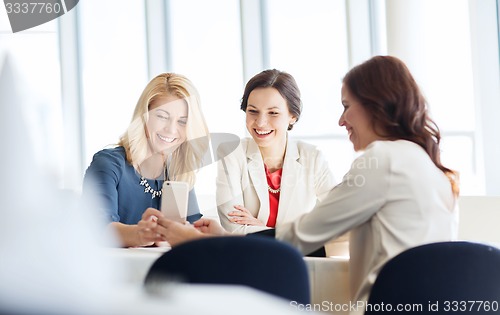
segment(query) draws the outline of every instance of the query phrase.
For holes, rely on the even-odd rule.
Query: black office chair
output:
[[[289,245],[271,238],[261,237],[248,237],[228,236],[201,239],[188,242],[175,247],[158,258],[150,269],[145,279],[146,287],[155,287],[172,279],[189,283],[218,284],[236,284],[245,285],[274,295],[292,301],[304,304],[310,303],[310,292],[307,268],[302,256],[296,249]]]
[[[500,314],[500,249],[483,244],[468,242],[458,241],[456,242],[444,242],[428,244],[409,249],[390,260],[381,270],[372,288],[365,314],[380,313],[391,308],[393,312],[399,309],[401,313],[410,314],[462,314],[466,313],[481,314]]]

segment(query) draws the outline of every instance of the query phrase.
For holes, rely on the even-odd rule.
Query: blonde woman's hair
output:
[[[186,140],[173,152],[170,164],[168,168],[168,180],[183,181],[189,183],[190,187],[193,187],[195,182],[195,171],[201,167],[203,162],[204,156],[208,149],[209,139],[209,131],[200,107],[200,100],[198,92],[190,80],[181,75],[173,73],[164,73],[155,77],[147,84],[138,101],[134,111],[131,123],[120,139],[118,145],[125,147],[127,161],[137,169],[142,162],[149,157],[148,152],[149,141],[147,137],[146,123],[149,119],[149,115],[150,105],[156,100],[168,96],[175,96],[185,101],[188,109],[188,117],[186,127]]]

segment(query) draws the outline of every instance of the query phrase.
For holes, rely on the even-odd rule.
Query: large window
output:
[[[185,75],[192,80],[200,93],[202,109],[211,133],[231,133],[242,136],[244,132],[244,114],[239,108],[240,101],[243,90],[242,56],[241,45],[239,1],[233,0],[215,0],[211,1],[197,0],[170,0],[169,5],[168,17],[170,21],[170,32],[171,70]],[[215,186],[216,164],[212,163],[199,170],[195,187],[201,208],[206,214],[215,215]]]
[[[420,31],[425,39],[421,52],[423,60],[421,64],[425,66],[421,71],[420,83],[428,99],[431,113],[443,133],[442,154],[443,163],[449,167],[461,171],[461,188],[464,193],[469,194],[484,193],[483,179],[477,169],[477,163],[475,157],[475,133],[477,129],[475,117],[475,111],[472,68],[470,27],[469,20],[469,9],[467,0],[449,0],[435,1],[427,0],[422,3],[425,23]],[[453,10],[448,9],[452,6]]]
[[[423,0],[421,1],[409,1],[408,6],[396,1],[389,1],[387,11],[388,52],[401,58],[406,62],[423,91],[428,102],[431,115],[440,128],[442,135],[442,160],[445,165],[461,172],[461,193],[466,194],[483,194],[485,190],[481,161],[483,156],[479,146],[481,130],[476,121],[476,113],[483,105],[476,104],[475,93],[474,89],[469,0],[443,0],[439,1]]]
[[[139,97],[148,81],[147,74],[145,11],[144,3],[140,1],[126,1],[126,6],[122,0],[108,0],[104,1],[80,1],[77,8],[80,12],[79,19],[81,58],[81,79],[83,108],[84,150],[85,154],[84,165],[88,166],[94,153],[110,145],[116,144],[130,122],[134,108]]]
[[[94,153],[117,142],[129,123],[136,101],[148,81],[160,72],[178,72],[190,78],[200,91],[203,111],[211,132],[227,132],[245,137],[244,113],[238,108],[246,80],[263,69],[275,68],[289,72],[295,77],[301,90],[304,107],[303,116],[289,136],[318,145],[327,156],[337,180],[346,172],[355,154],[343,128],[339,127],[341,79],[349,68],[374,54],[387,52],[404,60],[414,74],[428,101],[432,116],[442,130],[442,158],[445,165],[461,171],[462,194],[500,194],[499,138],[500,100],[499,77],[499,0],[385,0],[350,1],[340,0],[167,0],[107,0],[98,2],[80,1],[75,9],[53,21],[23,32],[12,34],[5,10],[0,10],[0,58],[8,51],[30,90],[25,96],[30,99],[28,107],[40,157],[58,174],[74,189],[75,178],[80,180]],[[215,164],[200,170],[196,189],[200,195],[213,197]],[[66,117],[79,118],[83,124],[75,136],[69,136],[72,126]],[[81,168],[75,172],[60,175],[64,164]],[[67,28],[68,18],[74,19],[75,29]],[[75,78],[70,90],[66,85],[68,77]],[[71,50],[67,45],[68,37],[75,40]],[[71,105],[66,101],[68,94],[75,96]],[[78,141],[77,150],[68,144]],[[69,161],[82,160],[74,166]]]
[[[240,99],[243,91],[242,56],[239,12],[239,2],[235,0],[214,0],[210,1],[196,0],[171,0],[168,14],[170,21],[170,49],[172,53],[172,63],[170,71],[178,72],[185,75],[192,80],[200,92],[202,104],[202,108],[211,132],[229,132],[242,135],[244,118],[239,108]]]
[[[62,153],[63,149],[61,103],[61,89],[59,53],[57,30],[57,21],[52,21],[20,33],[12,33],[7,15],[5,10],[0,9],[0,69],[7,55],[13,67],[18,81],[16,81],[17,87],[22,93],[19,104],[0,104],[0,106],[20,106],[26,121],[34,148],[36,161],[49,169],[49,172],[58,178],[62,178],[63,172],[62,166],[63,162]]]
[[[332,169],[339,182],[348,169],[354,157],[352,146],[349,142],[344,129],[338,126],[338,120],[342,112],[340,92],[342,78],[348,69],[348,58],[346,10],[345,1],[315,0],[313,5],[300,0],[275,0],[266,2],[269,63],[269,67],[287,71],[295,77],[301,91],[303,104],[303,111],[300,120],[290,133],[291,137],[309,142],[318,145],[326,155]]]

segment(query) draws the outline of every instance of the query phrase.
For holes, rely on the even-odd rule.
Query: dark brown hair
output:
[[[291,75],[285,72],[274,69],[269,70],[265,70],[252,77],[246,84],[241,103],[241,110],[246,111],[248,103],[248,97],[253,90],[257,88],[262,88],[271,87],[276,89],[286,101],[290,114],[296,118],[295,122],[299,121],[302,109],[302,104],[299,89],[295,80]],[[292,130],[293,125],[289,123],[288,130]]]
[[[404,139],[420,145],[428,154],[436,166],[445,173],[451,182],[453,193],[458,196],[459,191],[458,182],[458,172],[445,167],[441,162],[439,145],[441,138],[439,128],[429,116],[426,101],[417,84],[406,65],[397,58],[389,56],[376,56],[351,69],[345,76],[343,80],[344,84],[370,114],[372,118],[373,128],[378,135],[390,140]]]

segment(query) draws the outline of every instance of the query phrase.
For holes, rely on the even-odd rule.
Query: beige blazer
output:
[[[233,152],[227,152],[235,148],[234,143],[220,146],[217,151],[220,157],[224,157],[219,160],[216,184],[216,199],[218,207],[218,212],[222,226],[228,231],[239,234],[243,234],[268,229],[262,226],[251,226],[236,224],[229,221],[228,213],[235,210],[233,205],[243,205],[257,218],[266,224],[269,216],[269,195],[263,160],[257,144],[250,137],[242,140]],[[277,227],[286,222],[291,222],[302,214],[310,211],[318,200],[322,200],[335,185],[334,178],[322,154],[315,146],[299,141],[295,141],[288,139],[282,174],[280,199],[276,224]]]

